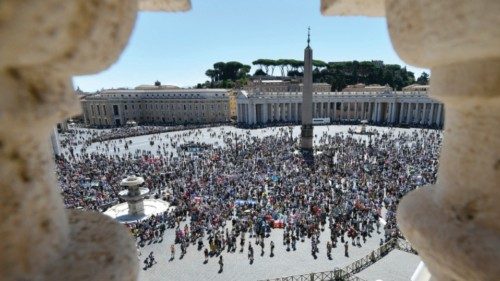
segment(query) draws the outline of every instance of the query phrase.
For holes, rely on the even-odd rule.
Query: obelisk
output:
[[[303,91],[302,112],[302,118],[301,137],[300,146],[302,151],[307,153],[308,152],[312,153],[313,147],[313,135],[312,112],[313,107],[312,102],[312,96],[313,86],[312,69],[313,51],[309,45],[310,41],[310,28],[308,28],[308,33],[307,46],[304,51]]]

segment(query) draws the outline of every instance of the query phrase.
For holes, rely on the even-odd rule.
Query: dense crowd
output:
[[[80,145],[56,159],[58,176],[65,204],[69,208],[80,208],[103,211],[118,201],[119,181],[131,174],[143,176],[152,196],[166,200],[175,208],[166,213],[129,225],[140,246],[153,242],[161,242],[166,228],[175,228],[175,239],[184,255],[189,244],[198,245],[198,249],[205,249],[205,258],[226,252],[247,251],[252,263],[255,247],[260,247],[262,255],[268,246],[273,256],[274,243],[283,245],[288,251],[295,250],[297,242],[310,241],[312,255],[316,257],[320,237],[327,242],[327,253],[329,257],[333,247],[343,247],[348,256],[348,245],[360,247],[376,231],[383,231],[385,240],[401,236],[396,224],[395,211],[400,198],[409,191],[435,181],[442,134],[436,130],[417,130],[405,133],[391,129],[363,139],[344,133],[316,135],[316,151],[313,162],[306,162],[296,147],[297,139],[291,137],[289,127],[274,128],[274,136],[254,137],[249,132],[242,134],[223,130],[208,129],[212,138],[219,138],[222,145],[189,153],[178,147],[188,139],[203,143],[200,130],[187,131],[173,138],[158,134],[148,137],[156,151],[134,150],[120,151],[116,144],[128,143],[122,139],[102,142],[98,152],[87,153],[89,134],[82,132],[67,136],[66,142]],[[274,227],[283,228],[283,241],[265,241]],[[249,237],[255,238],[253,246]],[[175,154],[169,148],[177,149]]]

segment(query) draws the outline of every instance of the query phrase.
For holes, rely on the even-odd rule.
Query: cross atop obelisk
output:
[[[304,66],[303,85],[302,118],[301,137],[300,146],[302,151],[308,153],[312,155],[313,145],[313,132],[312,115],[313,107],[312,98],[313,84],[312,71],[313,51],[310,46],[310,27],[308,27],[308,31],[307,46],[304,51]]]
[[[308,35],[307,44],[309,47],[310,41],[310,27],[308,27]]]

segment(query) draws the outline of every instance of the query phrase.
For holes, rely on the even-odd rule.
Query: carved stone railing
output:
[[[409,64],[430,69],[432,74],[429,93],[445,104],[445,129],[436,184],[431,188],[418,189],[411,192],[402,199],[398,207],[397,222],[404,235],[410,240],[427,266],[434,280],[496,280],[500,274],[500,203],[500,91],[500,1],[480,0],[418,0],[374,0],[370,1],[348,0],[322,0],[322,13],[326,15],[351,15],[386,16],[389,33],[396,52]]]
[[[138,0],[101,0],[97,1],[79,0],[1,0],[0,8],[0,132],[0,279],[8,281],[21,280],[96,280],[119,281],[137,280],[138,266],[134,242],[126,227],[99,213],[65,210],[56,183],[53,158],[50,147],[50,134],[57,123],[80,112],[79,102],[74,94],[71,79],[73,75],[94,73],[105,69],[115,62],[127,43],[138,11]],[[145,9],[189,8],[189,2],[180,0],[144,0],[139,2]]]

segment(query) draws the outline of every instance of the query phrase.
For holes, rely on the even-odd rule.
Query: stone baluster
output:
[[[328,14],[373,15],[381,16],[385,14],[391,39],[396,51],[407,63],[421,67],[430,68],[432,73],[430,94],[445,104],[446,110],[444,137],[437,180],[435,185],[417,189],[405,196],[399,204],[397,218],[399,227],[417,250],[431,273],[433,280],[496,280],[500,274],[498,263],[500,259],[500,178],[500,79],[500,2],[484,0],[471,1],[465,0],[423,0],[419,1],[383,0],[370,1],[369,5],[364,1],[346,1],[324,0],[322,4],[323,12]],[[385,5],[385,10],[380,8],[380,4]]]
[[[56,123],[75,115],[81,110],[71,82],[72,75],[94,73],[105,69],[114,63],[126,45],[136,18],[137,0],[105,0],[99,1],[77,0],[68,1],[58,0],[2,0],[0,4],[0,63],[0,164],[0,253],[0,265],[1,279],[6,281],[23,280],[137,280],[138,266],[134,242],[128,230],[122,225],[99,213],[70,210],[65,210],[56,181],[54,171],[54,162],[50,146],[50,134]],[[145,8],[152,9],[163,1],[142,1]]]

